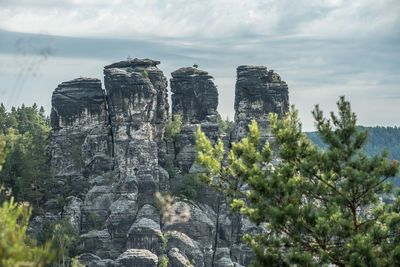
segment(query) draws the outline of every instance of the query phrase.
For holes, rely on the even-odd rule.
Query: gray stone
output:
[[[216,228],[216,214],[209,206],[205,205],[197,204],[190,202],[189,203],[180,201],[172,205],[166,212],[171,212],[172,216],[164,225],[164,230],[169,231],[174,230],[185,234],[198,242],[203,250],[205,262],[205,266],[210,266],[212,261],[213,247],[215,242]]]
[[[72,196],[66,198],[66,205],[64,208],[63,217],[68,219],[73,227],[79,232],[80,232],[81,220],[81,208],[83,201],[80,199],[76,197]]]
[[[158,210],[152,205],[148,204],[145,204],[145,205],[141,207],[136,216],[136,218],[137,220],[141,218],[147,218],[152,220],[159,224],[160,224],[160,214]]]
[[[164,234],[168,241],[167,246],[167,250],[170,250],[174,248],[178,248],[181,252],[181,253],[185,254],[189,261],[195,263],[194,266],[199,267],[204,266],[204,256],[199,243],[195,241],[185,234],[177,231],[168,231]]]
[[[130,267],[134,266],[147,267],[157,267],[158,261],[158,257],[154,254],[147,250],[141,249],[128,249],[123,253],[115,260],[116,264],[117,267]]]
[[[172,77],[170,84],[172,93],[172,115],[178,114],[181,115],[183,123],[198,123],[204,120],[207,115],[217,115],[218,97],[218,91],[212,80],[214,78],[206,72],[192,67],[188,67],[186,68],[181,68],[171,73]]]
[[[114,267],[115,265],[114,261],[109,259],[102,259],[99,257],[93,254],[89,253],[86,253],[79,256],[79,263],[87,267]]]
[[[190,261],[182,254],[181,253],[178,248],[172,248],[168,253],[169,263],[171,266],[176,267],[188,267],[192,266]]]
[[[49,153],[51,165],[55,168],[56,172],[55,176],[56,184],[55,191],[59,193],[74,195],[83,199],[90,186],[88,182],[91,177],[95,177],[99,174],[109,171],[113,168],[112,151],[112,137],[110,132],[106,99],[104,91],[101,87],[101,83],[99,79],[81,78],[60,84],[53,92],[51,118],[52,129],[50,137]]]
[[[235,126],[232,135],[232,141],[238,141],[247,135],[248,131],[248,126],[254,118],[257,122],[259,127],[263,143],[267,140],[272,140],[272,135],[269,126],[270,122],[269,117],[269,113],[276,113],[281,117],[289,110],[288,89],[287,84],[272,70],[268,71],[266,67],[262,66],[239,66],[237,69],[237,78],[235,92]]]
[[[83,249],[87,251],[89,251],[98,256],[102,258],[112,258],[114,253],[112,251],[111,239],[110,235],[106,229],[104,230],[98,231],[94,230],[89,232],[89,233],[81,235]]]
[[[140,218],[134,222],[128,232],[127,237],[127,248],[145,249],[150,251],[156,254],[160,254],[163,244],[162,237],[162,233],[160,229],[160,225],[154,221],[150,219],[146,218]]]

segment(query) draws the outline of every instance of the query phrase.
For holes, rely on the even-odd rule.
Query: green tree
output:
[[[51,243],[47,242],[44,246],[39,246],[36,244],[36,240],[26,235],[26,231],[31,213],[31,210],[28,206],[15,203],[13,197],[11,197],[10,201],[3,201],[0,210],[0,266],[44,266],[47,264],[51,263],[55,255],[55,251],[51,250]]]
[[[321,150],[312,143],[301,130],[301,126],[294,108],[281,120],[277,120],[277,115],[271,115],[271,127],[280,148],[275,158],[267,142],[259,152],[260,137],[255,120],[249,127],[249,135],[240,142],[232,144],[232,148],[228,154],[226,167],[222,163],[225,153],[221,140],[214,147],[199,128],[197,136],[198,163],[205,168],[200,178],[207,184],[224,193],[231,208],[247,217],[254,223],[265,228],[262,233],[243,236],[244,241],[252,246],[255,256],[251,266],[319,266],[329,264],[340,266],[400,266],[400,200],[399,196],[391,205],[384,205],[379,199],[380,194],[392,191],[392,185],[388,181],[396,175],[400,164],[396,161],[388,161],[386,151],[371,158],[366,156],[361,150],[367,139],[367,132],[358,130],[356,126],[356,116],[351,111],[349,103],[342,96],[338,102],[338,115],[331,113],[330,119],[325,118],[317,105],[313,112],[317,129],[322,139],[327,145],[327,150]]]
[[[225,133],[229,136],[231,132],[233,129],[234,125],[234,121],[229,120],[229,118],[228,116],[226,120],[223,120],[221,116],[218,114],[217,118],[217,122],[219,126],[219,129],[220,133]]]
[[[12,108],[10,113],[5,112],[3,106],[0,106],[0,139],[6,142],[5,147],[7,154],[3,167],[3,171],[0,174],[0,183],[6,187],[11,189],[17,202],[30,202],[34,208],[34,213],[40,205],[49,195],[49,189],[52,183],[52,178],[50,168],[47,162],[47,156],[46,152],[48,147],[50,128],[47,120],[43,112],[43,107],[39,111],[35,104],[31,107]]]
[[[6,157],[4,149],[5,147],[5,141],[4,141],[0,139],[0,173],[2,169],[2,166],[5,160],[5,155]]]
[[[181,129],[182,121],[182,117],[179,115],[174,115],[173,117],[169,117],[169,121],[168,122],[165,126],[165,136],[164,138],[167,143],[172,143],[174,140],[175,142],[176,135],[180,133]]]
[[[53,228],[52,239],[55,245],[58,252],[58,266],[68,266],[74,261],[69,257],[75,256],[77,247],[80,240],[78,233],[67,219],[63,219],[54,225]]]
[[[59,266],[75,266],[77,258],[75,256],[79,254],[79,248],[78,250],[80,239],[79,234],[71,224],[67,217],[59,221],[45,221],[42,228],[41,232],[39,233],[38,240],[39,243],[43,243],[48,242],[46,241],[51,239],[54,250],[57,252],[54,264],[52,265]]]
[[[42,246],[38,246],[35,239],[27,236],[26,231],[31,213],[31,208],[25,203],[17,204],[12,196],[9,201],[0,201],[0,267],[5,266],[44,266],[52,262],[56,252],[51,247],[51,242],[47,242]],[[0,140],[0,173],[1,171],[5,156],[5,142]],[[0,194],[2,194],[4,189],[3,186],[0,186]]]

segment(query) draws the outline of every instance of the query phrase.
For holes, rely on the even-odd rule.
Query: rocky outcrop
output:
[[[171,73],[172,77],[171,81],[172,101],[172,115],[178,114],[181,115],[183,123],[192,123],[194,124],[202,122],[209,115],[217,115],[218,97],[218,91],[212,80],[214,78],[208,74],[208,72],[191,67],[187,67],[185,68],[181,68]]]
[[[147,267],[157,267],[158,263],[158,257],[154,254],[147,250],[141,249],[129,249],[119,256],[115,261],[117,266],[126,267],[136,266]]]
[[[50,199],[45,206],[47,213],[41,217],[37,217],[32,221],[31,232],[46,220],[56,221],[66,217],[80,234],[82,242],[81,247],[86,253],[81,255],[80,262],[87,266],[157,266],[158,262],[168,260],[170,266],[223,267],[248,265],[252,256],[251,249],[240,242],[242,234],[258,232],[259,229],[240,216],[231,214],[223,197],[200,184],[197,177],[198,167],[195,162],[196,155],[194,134],[198,124],[214,144],[221,136],[227,149],[230,143],[229,137],[221,134],[217,120],[218,93],[211,76],[205,71],[194,68],[182,68],[173,72],[171,81],[172,99],[172,113],[181,115],[183,123],[180,133],[169,144],[164,141],[165,124],[168,118],[167,81],[161,70],[157,69],[158,61],[147,59],[130,59],[109,65],[104,68],[105,91],[101,87],[101,80],[82,78],[60,84],[53,93],[51,118],[53,127],[49,150],[50,162],[56,170],[54,191],[59,193],[58,199]],[[264,139],[270,138],[267,114],[272,111],[282,115],[288,110],[287,84],[281,81],[277,74],[262,67],[240,66],[238,70],[236,89],[235,112],[236,125],[231,140],[239,140],[247,133],[247,126],[253,118],[258,121]],[[157,191],[176,196],[163,208],[155,204],[154,195]]]
[[[101,83],[99,79],[80,78],[60,84],[54,91],[52,98],[51,124],[53,129],[51,133],[49,149],[52,167],[56,170],[55,179],[57,184],[56,191],[65,195],[73,195],[82,198],[89,188],[89,181],[91,178],[109,171],[113,168],[112,149],[111,135],[109,129],[108,114],[105,93],[101,87]]]
[[[248,126],[253,119],[257,121],[261,136],[261,141],[272,140],[272,135],[269,126],[270,122],[269,117],[269,113],[276,113],[281,117],[289,110],[288,89],[286,82],[282,81],[279,75],[272,70],[268,71],[266,67],[262,66],[239,66],[237,69],[237,78],[235,90],[235,125],[232,136],[232,141],[238,141],[248,134]]]

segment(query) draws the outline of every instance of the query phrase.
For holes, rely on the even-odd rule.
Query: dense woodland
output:
[[[6,142],[5,148],[6,158],[3,165],[3,169],[0,173],[0,182],[14,197],[17,202],[29,202],[33,207],[33,213],[39,212],[40,206],[47,197],[49,197],[51,185],[53,180],[46,153],[49,141],[50,125],[48,116],[46,116],[43,107],[39,107],[35,104],[31,107],[22,106],[17,108],[13,108],[8,113],[2,103],[0,106],[0,138]]]
[[[43,107],[39,107],[35,104],[30,107],[22,106],[17,108],[13,108],[8,112],[2,103],[0,109],[0,220],[1,224],[0,231],[0,266],[21,266],[21,261],[27,264],[22,266],[80,266],[74,257],[77,253],[79,238],[78,233],[66,219],[56,222],[45,221],[42,233],[36,237],[31,237],[25,232],[30,218],[37,214],[43,213],[42,207],[46,200],[52,197],[51,189],[53,184],[53,175],[48,162],[47,149],[49,143],[50,119],[45,114]]]

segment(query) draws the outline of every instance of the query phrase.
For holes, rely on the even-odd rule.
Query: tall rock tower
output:
[[[232,141],[238,141],[248,134],[248,126],[253,119],[257,121],[261,136],[261,141],[264,142],[267,140],[272,141],[273,139],[270,128],[269,112],[277,113],[280,118],[289,110],[288,87],[286,82],[282,81],[279,75],[272,70],[268,71],[266,67],[262,66],[239,66],[237,69],[237,78],[235,92],[235,126],[231,137]]]
[[[171,73],[172,77],[171,81],[172,101],[172,115],[178,114],[182,116],[182,121],[184,124],[189,123],[199,123],[206,119],[207,115],[217,115],[218,97],[218,91],[212,80],[213,78],[208,72],[191,67],[184,68],[181,68]]]
[[[273,111],[281,116],[288,111],[288,87],[277,74],[263,67],[251,66],[241,66],[237,68],[237,77],[235,103],[235,126],[230,138],[221,132],[217,121],[218,92],[212,77],[205,71],[190,67],[178,69],[172,73],[171,85],[172,95],[172,114],[182,116],[181,132],[174,137],[172,141],[164,139],[165,126],[168,120],[167,80],[157,65],[161,62],[149,59],[127,59],[104,67],[105,91],[99,79],[81,78],[59,84],[53,93],[51,117],[52,129],[49,148],[50,162],[55,171],[55,196],[47,201],[44,208],[46,213],[33,219],[37,229],[42,228],[45,220],[57,221],[63,218],[68,219],[79,233],[82,241],[80,246],[86,253],[80,255],[80,262],[88,266],[143,266],[156,267],[161,260],[169,259],[169,266],[221,267],[234,266],[247,266],[252,258],[252,250],[242,243],[242,236],[247,233],[255,233],[262,230],[240,215],[231,213],[223,196],[207,188],[198,181],[197,173],[202,170],[196,165],[195,134],[198,124],[213,144],[221,137],[227,150],[231,141],[238,141],[245,136],[252,118],[258,121],[262,139],[272,141],[268,113]],[[160,213],[153,200],[156,192],[174,195],[174,200]]]
[[[56,171],[55,177],[56,183],[56,190],[66,191],[77,196],[82,196],[87,192],[89,179],[94,177],[113,168],[112,149],[111,136],[108,125],[108,114],[105,93],[101,86],[101,81],[97,79],[85,78],[79,78],[74,80],[62,83],[54,90],[52,98],[51,123],[52,128],[49,151],[51,158],[51,164]]]
[[[208,72],[191,67],[185,67],[172,72],[172,77],[170,84],[172,93],[172,114],[182,116],[182,123],[181,132],[178,139],[179,141],[175,142],[174,151],[176,163],[179,169],[188,172],[194,163],[197,153],[194,147],[195,141],[194,134],[197,130],[197,124],[201,124],[202,129],[212,141],[217,141],[219,134],[219,130],[217,122],[218,91],[212,80],[214,78]]]

